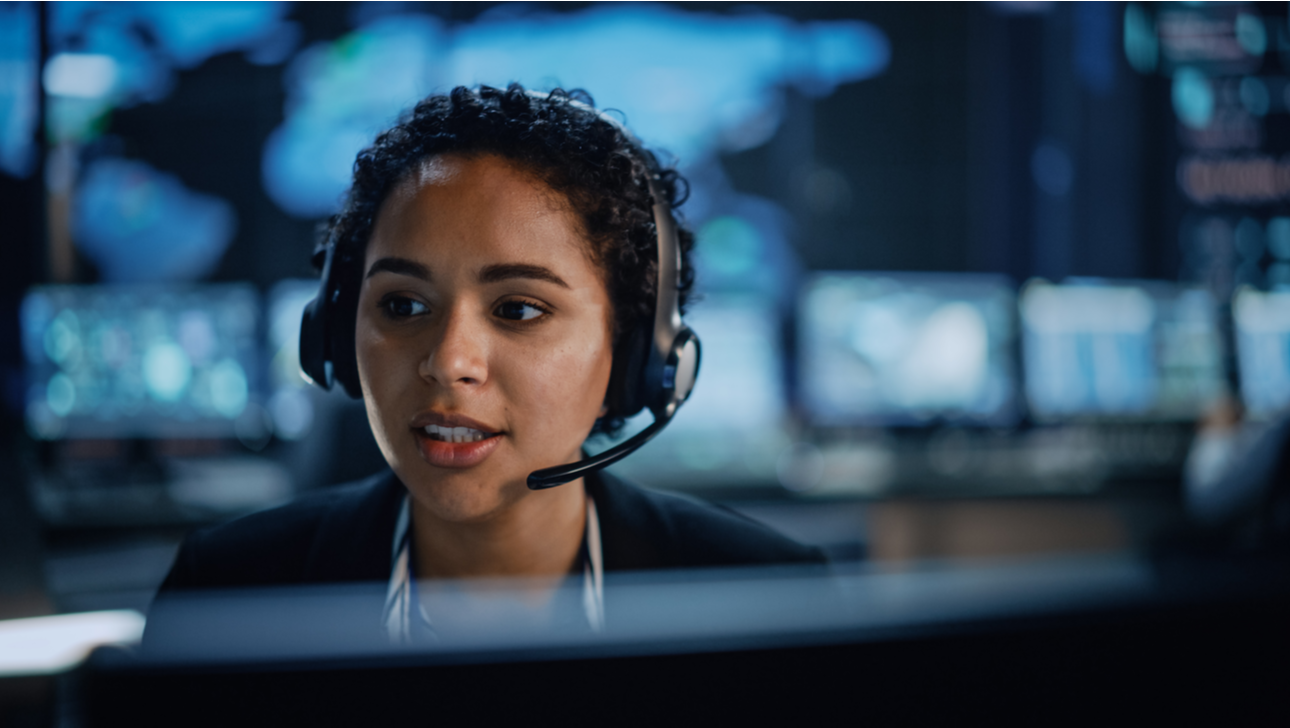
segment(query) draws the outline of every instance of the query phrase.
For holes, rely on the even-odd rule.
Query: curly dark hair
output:
[[[654,318],[657,272],[657,235],[647,177],[653,175],[656,187],[674,210],[688,195],[688,183],[675,169],[666,168],[625,129],[595,109],[591,96],[584,91],[556,89],[545,95],[530,92],[515,82],[505,89],[456,87],[447,95],[433,95],[420,102],[356,158],[353,181],[342,208],[324,227],[320,250],[334,244],[338,260],[347,261],[344,285],[355,291],[361,281],[361,264],[380,206],[390,191],[421,161],[436,154],[494,154],[506,159],[566,196],[582,222],[594,261],[601,267],[614,311],[615,358],[625,333]],[[695,280],[691,257],[695,237],[682,220],[676,219],[682,262],[678,297],[684,313]],[[611,401],[609,413],[597,423],[596,432],[617,433],[629,412],[618,412]]]

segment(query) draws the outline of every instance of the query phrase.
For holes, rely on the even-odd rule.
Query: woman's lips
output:
[[[478,440],[458,442],[444,441],[431,436],[425,428],[413,429],[422,458],[432,466],[458,469],[471,467],[485,460],[497,447],[501,441],[501,435],[493,434]]]
[[[431,410],[419,414],[412,419],[410,426],[414,429],[421,429],[433,426],[438,429],[449,428],[464,428],[476,430],[488,434],[496,434],[488,426],[478,421],[460,414],[443,413]],[[431,435],[437,434],[431,431]]]

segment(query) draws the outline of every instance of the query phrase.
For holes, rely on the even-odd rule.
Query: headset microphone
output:
[[[646,428],[629,439],[599,454],[565,466],[558,466],[535,471],[528,476],[527,483],[529,490],[541,490],[557,486],[584,476],[608,466],[627,456],[645,444],[661,431],[672,420],[673,414],[661,415],[655,413],[655,421]]]

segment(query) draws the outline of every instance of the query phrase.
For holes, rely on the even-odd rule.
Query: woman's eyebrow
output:
[[[385,257],[377,260],[370,266],[365,277],[369,278],[379,272],[387,272],[414,277],[428,282],[431,278],[431,273],[427,267],[412,260],[396,257]]]
[[[495,264],[487,266],[481,270],[479,277],[480,283],[492,283],[511,279],[524,278],[545,281],[567,289],[569,285],[551,270],[542,266],[527,264]]]

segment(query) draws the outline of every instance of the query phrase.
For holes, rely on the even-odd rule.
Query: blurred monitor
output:
[[[1241,288],[1233,299],[1233,314],[1243,403],[1251,417],[1266,418],[1290,406],[1290,291],[1262,292],[1249,288]]]
[[[799,323],[799,381],[803,405],[812,424],[830,426],[861,425],[918,425],[936,420],[967,424],[1007,425],[1016,419],[1015,375],[1010,350],[1014,335],[1014,294],[1007,278],[992,275],[829,272],[812,275],[803,290]]]
[[[303,310],[318,292],[319,282],[315,279],[287,279],[278,282],[270,289],[268,303],[269,382],[271,391],[268,406],[276,437],[288,440],[299,440],[306,436],[313,426],[315,414],[313,392],[314,386],[303,377],[299,359],[299,341]]]
[[[786,391],[783,366],[782,319],[774,301],[754,294],[704,294],[685,318],[702,342],[700,372],[694,391],[668,428],[642,449],[614,467],[615,472],[650,485],[684,486],[688,485],[745,484],[775,479],[776,460],[789,443],[785,433]],[[652,418],[647,412],[628,424],[627,431],[638,431]]]
[[[141,437],[146,438],[195,438],[245,436],[249,430],[263,430],[263,414],[259,407],[258,293],[243,283],[178,287],[80,286],[45,286],[33,288],[24,299],[21,312],[22,339],[27,367],[26,423],[32,435],[40,439]]]
[[[1020,301],[1027,396],[1032,414],[1041,421],[1074,416],[1176,420],[1194,419],[1223,390],[1222,347],[1213,298],[1204,290],[1166,282],[1075,280],[1059,285],[1036,279],[1025,286]]]
[[[1153,300],[1156,313],[1155,336],[1158,388],[1154,411],[1157,416],[1167,419],[1196,419],[1226,388],[1223,364],[1224,345],[1213,295],[1203,288],[1162,283],[1142,284]]]

